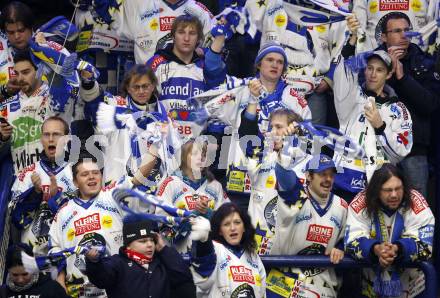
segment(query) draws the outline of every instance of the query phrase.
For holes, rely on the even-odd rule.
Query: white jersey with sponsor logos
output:
[[[100,193],[94,198],[88,201],[83,201],[76,197],[71,199],[59,209],[52,223],[49,234],[49,243],[50,253],[60,251],[71,247],[91,245],[96,246],[105,246],[107,255],[117,254],[119,249],[123,243],[122,237],[123,217],[123,212],[119,205],[112,197],[112,192],[116,187],[133,187],[129,178],[125,177],[118,184],[114,182],[108,186],[102,189]],[[66,284],[69,286],[77,285],[86,293],[82,297],[105,297],[105,291],[97,288],[90,284],[86,276],[81,272],[85,267],[85,260],[83,255],[80,256],[74,255],[67,258],[66,263]]]
[[[108,183],[112,181],[116,181],[125,175],[134,175],[140,166],[141,158],[147,154],[147,146],[141,141],[141,138],[134,135],[126,128],[112,130],[105,133],[107,144],[103,149],[105,160],[105,164],[103,174],[104,183]],[[98,95],[92,100],[86,101],[85,106],[87,109],[87,116],[95,122],[98,108],[102,102],[114,107],[127,109],[126,113],[136,114],[138,117],[156,109],[156,102],[147,105],[144,111],[140,109],[129,96],[126,98],[119,96],[115,96],[106,92]],[[150,177],[155,177],[154,181],[159,183],[160,177],[156,167]],[[153,192],[154,188],[152,185],[151,189]],[[96,88],[98,94],[100,90]],[[97,131],[99,131],[99,127],[96,127]]]
[[[1,31],[0,32],[0,86],[5,85],[8,81],[11,76],[14,75],[13,66],[13,59],[11,50],[8,45],[8,40],[6,35]]]
[[[361,145],[367,152],[367,133],[374,134],[377,150],[376,154],[370,162],[380,165],[386,162],[397,163],[410,153],[413,144],[411,115],[403,103],[398,101],[393,89],[385,84],[384,91],[390,100],[383,104],[376,103],[377,108],[383,121],[385,122],[385,128],[382,134],[376,136],[374,131],[368,132],[368,127],[371,127],[365,117],[364,106],[369,102],[368,97],[358,82],[358,75],[352,71],[345,63],[344,59],[341,59],[335,71],[334,78],[334,93],[335,107],[340,125],[340,131]],[[354,193],[361,191],[366,186],[366,167],[365,162],[361,159],[355,159],[339,155],[335,155],[335,163],[344,168],[344,174],[337,174],[336,181],[338,187]]]
[[[43,199],[39,207],[28,214],[23,214],[23,230],[21,236],[21,242],[31,246],[35,255],[47,255],[48,249],[48,239],[50,226],[53,218],[53,214],[49,207],[47,202],[50,197],[50,178],[49,174],[55,175],[58,188],[58,192],[57,196],[61,196],[62,192],[72,192],[76,190],[72,177],[72,173],[70,163],[54,169],[51,169],[40,160],[40,161],[22,170],[18,175],[12,187],[12,196],[10,208],[16,208],[20,211],[20,201],[26,200],[30,193],[34,190],[34,186],[32,182],[31,177],[34,173],[38,174],[41,180]]]
[[[438,0],[357,0],[353,0],[353,10],[356,14],[362,28],[366,31],[367,37],[363,50],[367,51],[374,50],[379,45],[381,36],[381,26],[387,14],[391,12],[399,12],[408,16],[414,31],[418,31],[430,21],[434,19],[439,4]]]
[[[206,92],[206,98],[212,92],[218,95],[207,101],[204,105],[208,113],[211,117],[215,117],[227,124],[232,126],[231,144],[229,148],[228,159],[229,172],[228,173],[226,189],[233,192],[240,193],[250,193],[250,181],[245,169],[246,157],[240,145],[238,130],[241,123],[241,114],[246,108],[251,97],[249,86],[241,86],[227,91],[227,86],[222,85],[218,90]],[[259,131],[262,135],[268,131],[270,113],[279,109],[289,109],[301,116],[303,120],[310,119],[312,116],[306,100],[298,94],[294,87],[280,80],[277,85],[277,90],[259,102],[258,113],[258,121]],[[203,98],[203,93],[198,97]]]
[[[41,133],[41,127],[44,121],[51,116],[59,115],[70,124],[72,114],[72,110],[65,110],[65,107],[60,107],[56,99],[51,95],[47,84],[43,83],[32,95],[28,96],[21,91],[16,95],[8,99],[0,104],[0,116],[4,117],[14,128],[11,140],[11,151],[16,175],[24,168],[38,161],[43,149],[40,141]]]
[[[196,115],[193,107],[189,107],[186,100],[204,92],[207,87],[204,80],[203,66],[204,62],[202,58],[196,57],[188,64],[183,64],[170,50],[166,49],[155,55],[148,63],[155,73],[158,80],[158,84],[157,88],[159,93],[159,99],[172,119],[177,121],[179,133],[185,138],[198,137],[205,126],[196,123]]]
[[[369,217],[366,211],[367,205],[365,191],[360,192],[350,204],[348,211],[347,224],[344,242],[346,251],[354,258],[358,260],[370,260],[371,249],[374,244],[383,242],[383,238],[381,230],[386,230],[388,242],[401,244],[403,250],[401,262],[414,261],[424,261],[431,257],[434,235],[435,218],[431,210],[423,196],[415,190],[411,190],[410,197],[410,206],[406,209],[401,207],[395,212],[383,212],[379,210],[383,217],[382,229],[378,214]],[[423,274],[420,269],[409,268],[400,273],[399,269],[399,275],[402,287],[402,294],[398,297],[417,297],[424,289],[425,279]],[[362,279],[362,294],[366,297],[377,297],[374,293],[373,284],[376,278],[376,271],[369,268],[363,270]],[[392,269],[390,270],[383,270],[382,275],[383,280],[390,280]]]
[[[206,179],[200,184],[196,185],[191,183],[186,179],[182,178],[180,174],[179,176],[174,175],[166,178],[164,180],[159,187],[156,194],[158,199],[169,205],[171,205],[181,209],[192,211],[196,211],[196,203],[200,200],[208,200],[209,213],[219,208],[224,202],[229,202],[228,198],[224,192],[221,185],[217,180],[209,181]],[[184,253],[188,251],[191,247],[191,241],[188,236],[179,243],[176,243],[176,248],[179,252]],[[167,215],[167,213],[160,208],[156,208],[156,213],[158,214]]]
[[[279,198],[277,188],[276,190],[277,181],[275,173],[275,168],[278,158],[278,152],[270,152],[262,159],[261,163],[253,159],[248,159],[247,168],[251,183],[251,191],[248,209],[252,224],[256,230],[255,238],[257,243],[257,254],[261,255],[265,255],[269,254],[273,245],[277,215],[278,203]],[[304,168],[309,158],[303,158],[299,157],[299,162],[295,163],[295,171],[302,181],[305,181]]]
[[[208,298],[229,297],[233,298],[246,297],[250,297],[261,298],[266,297],[266,274],[264,266],[260,258],[255,253],[249,254],[245,251],[238,256],[222,244],[213,240],[216,260],[216,265],[209,277],[203,277],[192,267],[194,282],[200,292],[198,293],[198,297]]]
[[[276,227],[276,235],[271,254],[292,255],[323,255],[329,252],[343,239],[348,205],[345,200],[331,193],[326,205],[323,205],[311,197],[307,190],[300,186],[292,201],[288,203],[283,199],[278,199],[278,207]],[[298,294],[302,297],[316,297],[314,291],[319,293],[321,297],[337,297],[338,280],[333,268],[284,268],[286,279],[290,278],[295,285],[300,285]],[[269,274],[268,281],[268,286],[278,286],[280,282],[277,277],[284,274],[278,271],[274,271]],[[293,289],[292,293],[297,290]]]
[[[163,49],[172,41],[171,34],[172,23],[177,16],[184,15],[186,11],[190,11],[199,18],[203,26],[203,32],[206,37],[212,26],[212,15],[206,7],[202,4],[192,0],[181,0],[174,4],[169,3],[161,0],[151,0],[147,1],[141,0],[131,0],[129,1],[124,1],[120,10],[115,12],[115,20],[112,24],[112,28],[116,30],[117,34],[124,36],[134,41],[134,51],[136,63],[143,64],[147,62],[154,54],[159,49]]]
[[[319,83],[321,77],[329,71],[331,60],[337,57],[342,46],[345,40],[344,34],[335,35],[331,33],[339,28],[339,24],[327,24],[308,27],[293,23],[289,18],[283,6],[283,1],[279,0],[267,1],[262,5],[260,0],[248,0],[245,5],[262,34],[261,43],[262,45],[268,42],[275,42],[281,45],[285,51],[289,65],[285,75],[288,82],[302,95],[312,92]]]

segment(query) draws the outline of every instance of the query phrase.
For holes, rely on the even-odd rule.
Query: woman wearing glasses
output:
[[[157,99],[157,79],[150,67],[139,64],[134,66],[126,73],[122,83],[120,96],[116,96],[102,91],[98,83],[93,78],[90,72],[82,71],[81,76],[82,80],[81,91],[81,98],[86,102],[84,110],[87,118],[92,121],[97,131],[104,134],[107,140],[107,144],[102,144],[105,158],[105,163],[109,165],[104,167],[104,182],[107,183],[119,180],[124,174],[135,175],[147,153],[146,146],[139,145],[138,136],[130,132],[127,123],[118,122],[116,114],[131,114],[138,124],[142,122],[147,113],[156,111]],[[108,117],[109,122],[114,129],[107,129],[104,133],[102,128],[97,129],[97,110],[104,108],[108,113]],[[151,157],[151,168],[148,172],[150,173],[147,179],[158,182],[160,178],[159,171],[159,163],[156,158]],[[103,106],[99,106],[102,103],[108,104]],[[150,187],[149,191],[155,191]]]
[[[418,269],[403,269],[395,266],[405,262],[426,260],[431,257],[434,231],[434,216],[424,198],[420,193],[409,187],[402,172],[397,167],[390,164],[384,164],[381,168],[375,171],[366,189],[358,194],[351,203],[348,212],[347,225],[345,241],[345,250],[356,259],[370,262],[379,265],[374,269],[364,269],[362,276],[362,297],[414,297],[422,292],[424,288],[424,274]]]

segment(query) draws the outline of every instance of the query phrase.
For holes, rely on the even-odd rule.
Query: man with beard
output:
[[[19,230],[22,230],[21,242],[28,244],[32,248],[35,255],[47,255],[48,249],[47,249],[49,229],[54,215],[60,204],[61,194],[64,192],[73,192],[76,188],[73,183],[72,179],[71,166],[64,161],[64,144],[63,137],[69,133],[69,129],[67,123],[59,117],[54,116],[45,120],[42,127],[42,131],[40,141],[43,148],[43,152],[39,161],[22,170],[17,177],[12,188],[12,200],[9,207],[12,213],[12,221]]]
[[[290,255],[330,255],[330,262],[337,264],[343,257],[342,242],[343,238],[348,205],[345,200],[335,195],[331,192],[335,178],[336,168],[331,158],[323,154],[312,156],[306,166],[306,187],[301,181],[293,170],[287,169],[278,163],[275,170],[278,187],[278,193],[281,198],[278,202],[278,209],[274,243],[271,254]],[[280,271],[272,270],[268,276],[268,290],[272,292],[270,288],[282,285],[283,288],[290,289],[289,295],[294,296],[298,293],[302,297],[311,297],[317,293],[322,297],[337,297],[337,291],[340,284],[333,268],[319,268],[311,269],[285,268]],[[289,284],[294,286],[289,288]]]
[[[16,75],[17,81],[20,87],[20,92],[14,96],[6,100],[0,104],[0,148],[10,146],[14,166],[15,174],[18,175],[20,171],[38,161],[43,150],[43,146],[40,142],[41,132],[41,126],[48,117],[59,114],[69,118],[71,112],[65,112],[63,103],[59,102],[59,98],[52,96],[49,86],[40,79],[37,75],[37,68],[31,59],[29,51],[25,51],[17,52],[14,58],[14,68]]]

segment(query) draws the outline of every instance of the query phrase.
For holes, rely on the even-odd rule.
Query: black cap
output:
[[[140,217],[131,215],[124,218],[123,229],[123,242],[124,246],[128,246],[132,241],[143,238],[154,236],[154,232],[157,232],[157,224],[150,220]]]

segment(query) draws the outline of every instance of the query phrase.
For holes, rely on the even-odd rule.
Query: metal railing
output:
[[[336,265],[330,262],[329,256],[273,256],[260,256],[266,268],[277,267],[297,267],[301,268],[320,267],[320,268],[324,267],[347,268],[351,269],[372,267],[372,263],[360,262],[346,256],[340,263]],[[433,264],[425,261],[425,262],[406,263],[402,264],[402,267],[415,268],[419,268],[424,272],[425,278],[425,289],[421,296],[424,298],[437,298],[437,282],[436,271]]]
[[[345,257],[339,264],[334,264],[330,262],[330,258],[327,256],[300,256],[278,255],[266,255],[260,257],[266,269],[276,267],[286,267],[309,268],[320,268],[331,267],[345,269],[355,269],[368,268],[374,265],[370,263],[357,261],[349,257]],[[405,263],[401,267],[410,268],[420,268],[423,272],[425,276],[425,289],[420,298],[437,298],[437,278],[436,271],[432,263],[426,261],[422,262]],[[183,255],[185,261],[190,262],[189,255]]]

